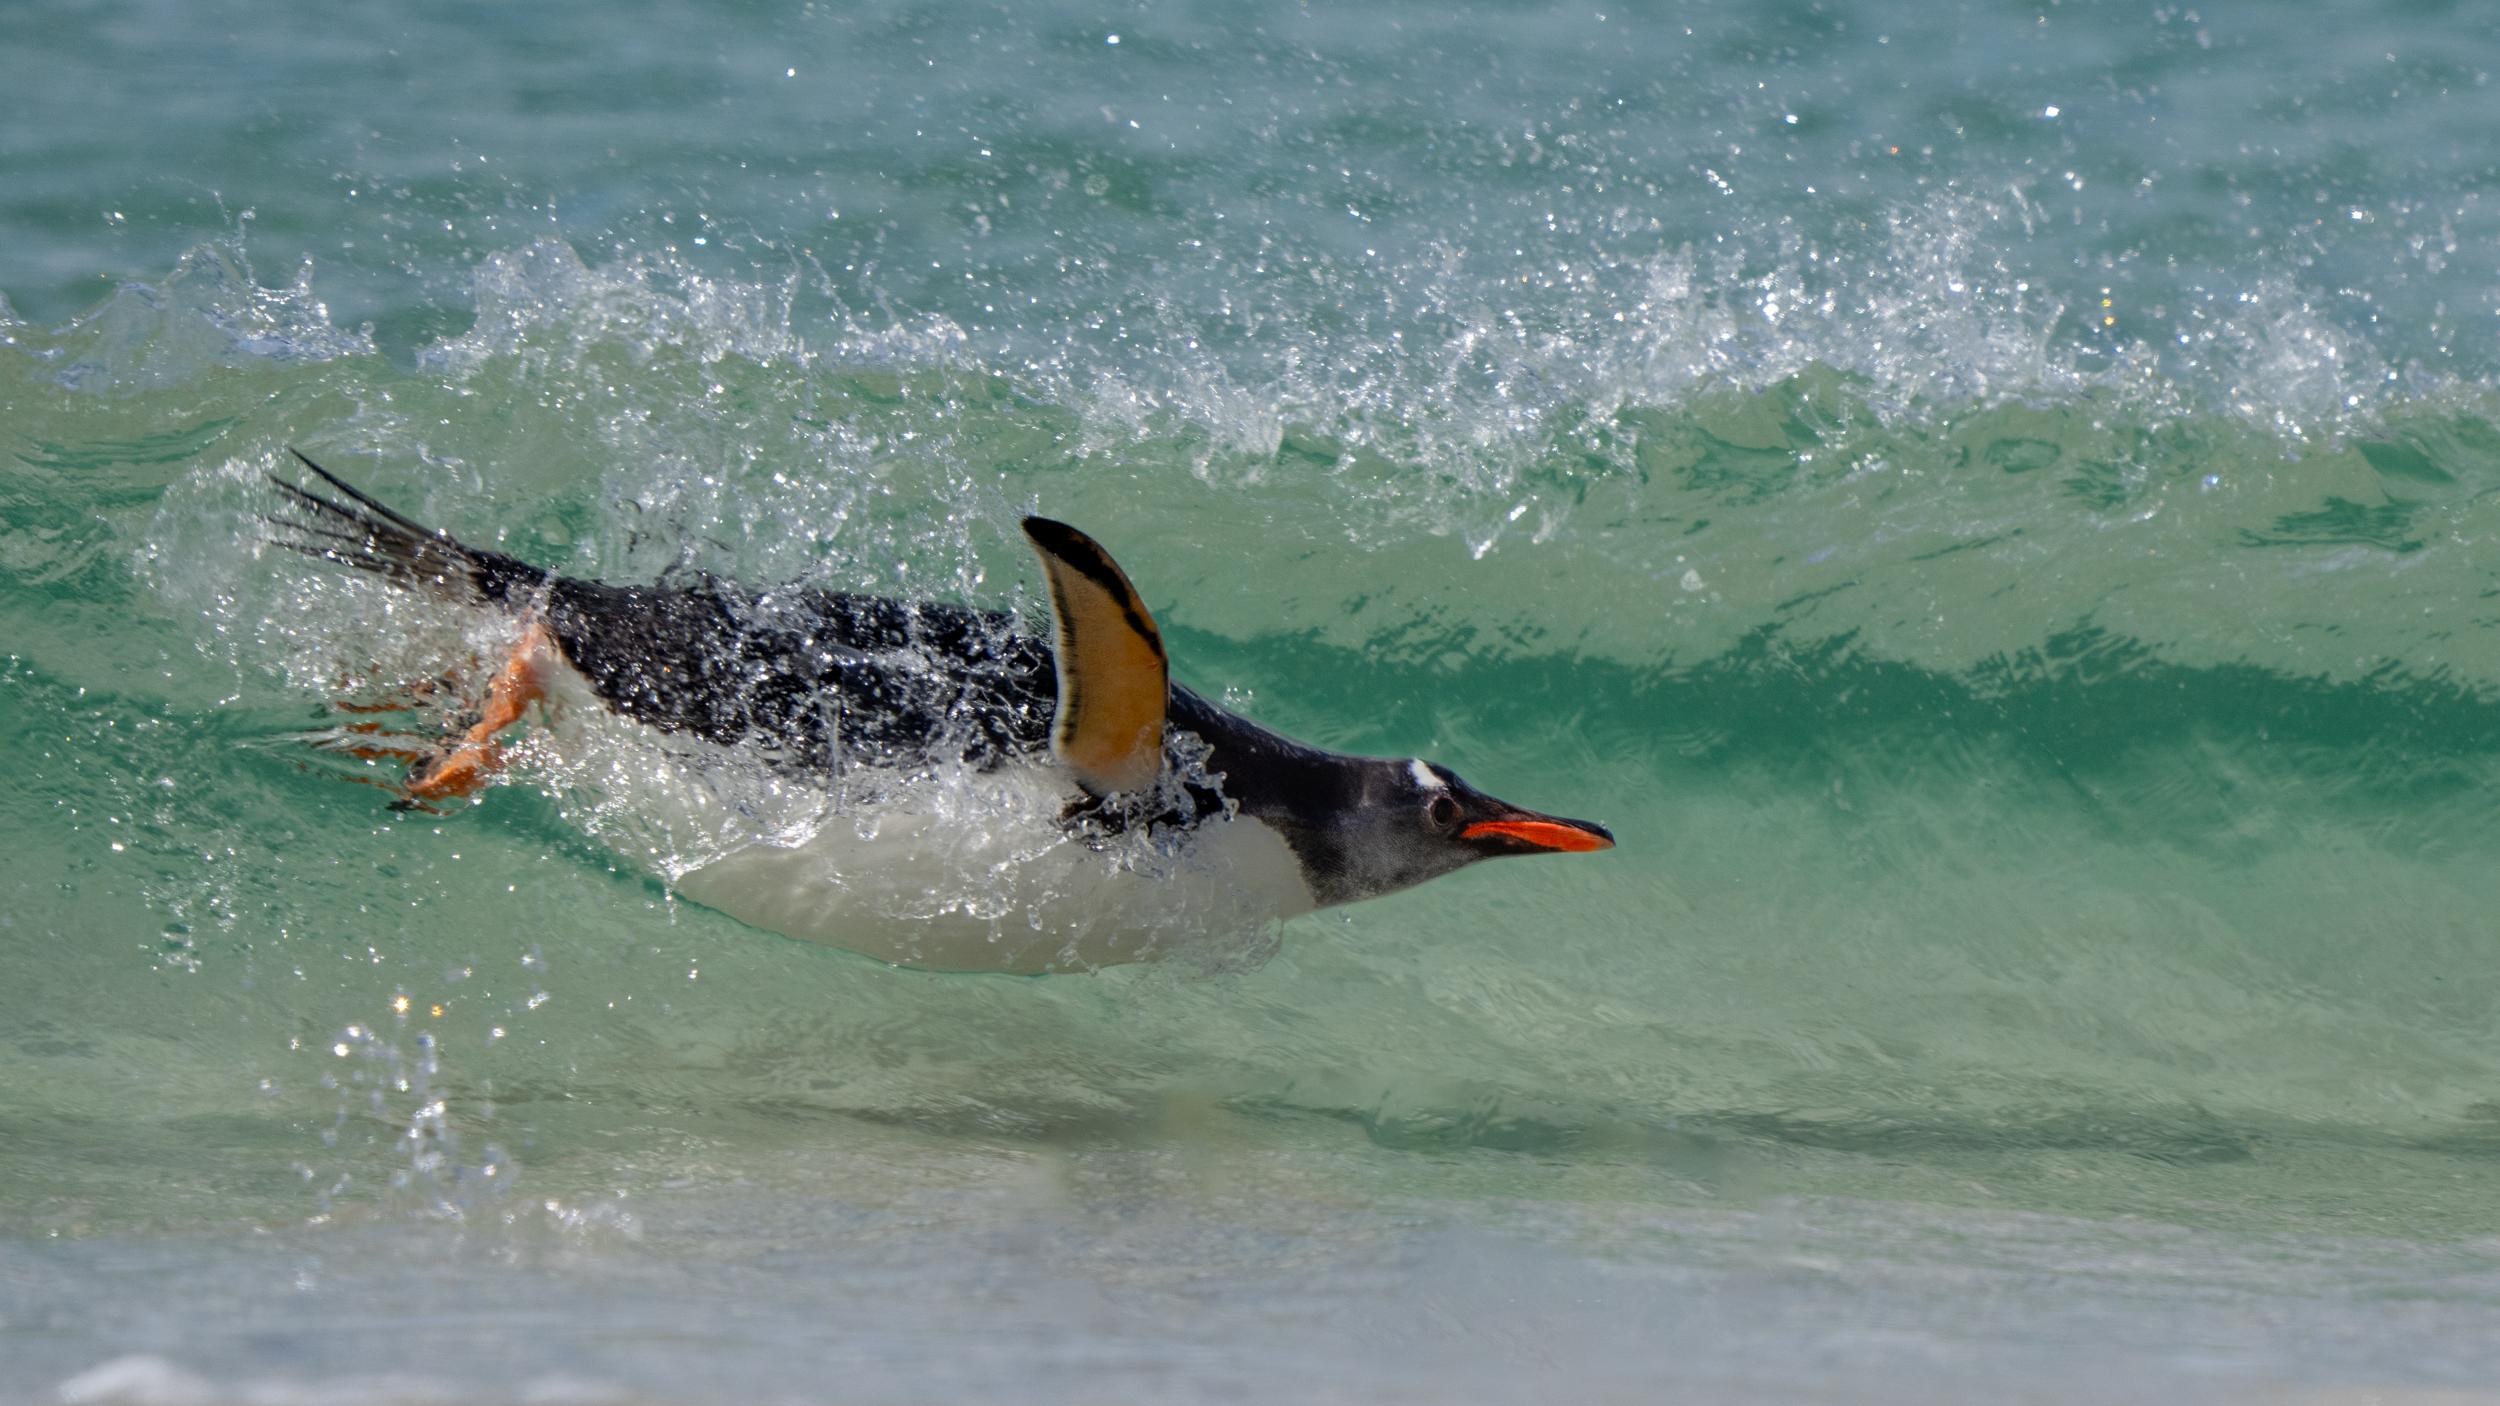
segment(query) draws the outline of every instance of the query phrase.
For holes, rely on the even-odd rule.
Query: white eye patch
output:
[[[1444,789],[1444,784],[1421,758],[1410,760],[1410,772],[1419,788],[1426,790]]]

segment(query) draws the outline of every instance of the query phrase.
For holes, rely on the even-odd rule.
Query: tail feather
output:
[[[396,584],[472,604],[511,604],[545,586],[548,573],[501,553],[469,547],[439,529],[428,529],[372,498],[290,447],[293,459],[339,496],[331,497],[272,472],[268,478],[284,495],[297,517],[262,516],[274,532],[269,542],[285,549],[377,575]]]

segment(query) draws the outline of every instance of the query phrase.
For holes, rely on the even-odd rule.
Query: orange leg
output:
[[[541,624],[530,623],[505,665],[491,681],[483,713],[461,742],[423,758],[412,767],[405,786],[407,800],[422,803],[460,798],[478,790],[503,764],[503,754],[494,737],[521,719],[530,705],[544,698],[542,665],[555,645]]]

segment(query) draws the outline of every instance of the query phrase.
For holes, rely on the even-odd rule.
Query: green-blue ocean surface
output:
[[[2500,1383],[2500,24],[2478,3],[1750,0],[1676,6],[552,0],[526,5],[68,0],[0,7],[0,1401],[967,1401],[2404,1400]],[[448,814],[390,810],[392,772],[305,747],[343,683],[454,667],[471,643],[418,602],[265,546],[266,479],[294,444],[424,521],[570,574],[638,582],[699,572],[1040,609],[1018,516],[1040,510],[1100,537],[1153,604],[1182,682],[1314,744],[1443,761],[1496,795],[1611,825],[1614,852],[1499,863],[1148,967],[1039,978],[921,973],[755,931],[672,893],[668,851],[561,770],[523,765]]]

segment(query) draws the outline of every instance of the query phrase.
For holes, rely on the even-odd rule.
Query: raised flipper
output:
[[[1099,796],[1152,787],[1162,770],[1169,687],[1167,658],[1154,621],[1121,569],[1097,543],[1076,529],[1049,519],[1027,516],[1021,525],[1045,566],[1054,607],[1057,698],[1051,747],[1087,792]]]

